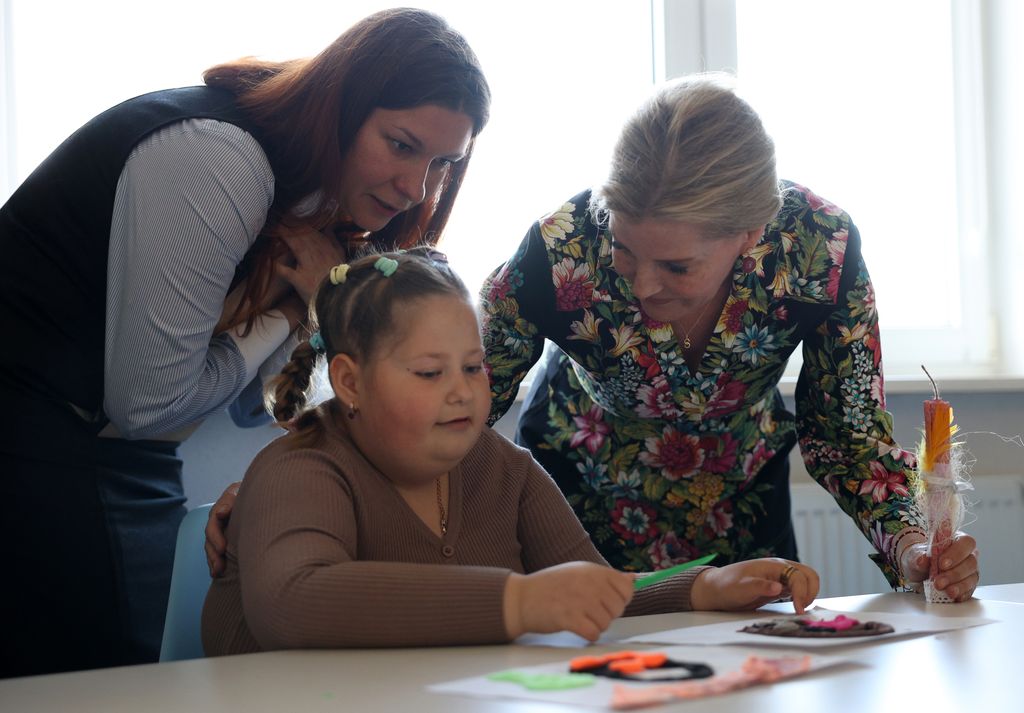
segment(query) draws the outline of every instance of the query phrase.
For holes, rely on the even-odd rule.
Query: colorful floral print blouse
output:
[[[798,439],[808,471],[837,501],[879,552],[872,556],[892,585],[899,584],[892,552],[894,534],[917,520],[909,500],[908,479],[913,476],[914,457],[894,444],[890,414],[885,411],[878,326],[872,286],[861,255],[859,233],[845,212],[801,186],[786,183],[783,206],[760,242],[736,262],[731,291],[697,371],[690,372],[672,327],[646,318],[628,283],[611,267],[611,237],[606,227],[595,224],[588,207],[590,192],[583,192],[534,225],[512,258],[492,274],[482,292],[485,345],[493,392],[492,423],[508,410],[528,369],[542,356],[545,337],[562,350],[548,365],[545,382],[520,416],[520,437],[554,477],[604,556],[615,566],[629,570],[660,569],[713,551],[720,554],[716,564],[787,552],[780,539],[791,532],[786,456]],[[787,411],[777,388],[789,355],[803,342],[803,364],[796,389],[796,415]]]

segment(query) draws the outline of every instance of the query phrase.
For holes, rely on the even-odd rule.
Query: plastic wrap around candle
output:
[[[942,555],[949,546],[962,518],[962,506],[954,465],[951,461],[953,437],[957,430],[953,423],[953,412],[950,404],[939,397],[937,388],[932,380],[935,398],[924,401],[924,444],[919,462],[921,495],[919,502],[926,521],[928,536],[928,552],[930,559],[930,572],[924,586],[927,602],[946,603],[954,601],[934,586],[934,581],[940,572],[939,563]]]

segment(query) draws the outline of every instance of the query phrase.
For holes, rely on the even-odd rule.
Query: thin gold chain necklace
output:
[[[705,304],[698,316],[689,329],[683,326],[684,332],[684,339],[682,345],[685,350],[689,350],[691,348],[692,344],[690,337],[690,331],[697,327],[714,298],[714,296],[705,303]]]
[[[690,332],[694,330],[697,327],[707,311],[708,307],[714,302],[717,302],[717,299],[722,288],[720,287],[718,291],[705,303],[695,321],[692,323],[690,328],[688,330],[683,324],[684,338],[682,344],[683,350],[688,350],[693,346],[690,338]]]
[[[443,503],[441,481],[440,477],[435,481],[437,502],[440,515],[440,528],[442,535],[446,535],[448,522],[446,510]]]

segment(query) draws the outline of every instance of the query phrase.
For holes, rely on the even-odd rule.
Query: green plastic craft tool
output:
[[[678,573],[694,567],[706,564],[713,560],[717,555],[717,553],[713,553],[698,559],[680,564],[666,569],[657,571],[634,580],[634,589],[637,591],[662,581]]]

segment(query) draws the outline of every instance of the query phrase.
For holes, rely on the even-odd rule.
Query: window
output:
[[[472,290],[514,249],[532,221],[603,177],[618,128],[656,80],[702,69],[736,70],[741,91],[761,114],[776,140],[781,174],[810,187],[849,211],[863,234],[865,255],[875,281],[883,327],[887,375],[917,374],[921,360],[943,377],[1024,373],[1024,291],[1017,276],[1024,261],[1024,226],[1014,215],[1024,181],[1024,142],[1014,127],[1024,124],[1024,92],[1013,70],[1024,64],[1017,38],[1024,33],[1024,8],[1014,0],[867,0],[858,3],[805,0],[529,0],[481,6],[460,0],[417,3],[443,15],[467,37],[481,59],[494,93],[491,122],[480,139],[443,245]],[[286,59],[318,52],[356,19],[391,4],[368,0],[326,3],[315,0],[180,1],[172,12],[122,0],[62,4],[56,17],[51,5],[27,0],[0,0],[0,99],[0,139],[8,156],[0,173],[0,201],[65,137],[91,116],[121,100],[157,88],[196,84],[206,66],[247,54]]]
[[[860,229],[879,304],[887,376],[920,375],[920,363],[949,378],[1024,372],[1022,290],[1004,259],[1021,255],[1020,230],[1000,215],[1020,181],[1021,141],[1008,130],[1014,116],[1020,117],[1022,93],[1008,78],[1021,51],[1013,44],[1022,29],[1023,12],[1017,3],[967,0],[875,0],[857,3],[804,0],[665,0],[666,75],[670,76],[703,69],[735,71],[741,92],[760,113],[776,142],[780,175],[804,184],[848,210]]]

